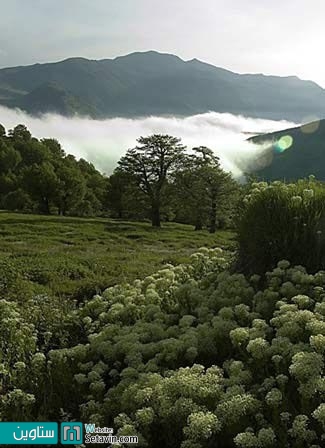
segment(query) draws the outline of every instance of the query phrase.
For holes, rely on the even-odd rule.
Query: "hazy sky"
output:
[[[305,79],[312,79],[325,87],[324,36],[325,1],[321,0],[40,0],[0,0],[0,67],[55,61],[74,56],[82,56],[93,59],[111,58],[135,51],[154,50],[176,54],[186,60],[196,58],[234,71],[286,75],[293,74]]]

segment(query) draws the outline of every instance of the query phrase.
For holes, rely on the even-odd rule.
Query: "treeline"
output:
[[[153,226],[160,227],[162,221],[173,221],[194,224],[196,231],[206,227],[213,233],[217,228],[230,226],[239,195],[239,186],[230,175],[222,170],[218,159],[209,148],[201,146],[190,151],[182,145],[180,139],[167,135],[155,135],[138,138],[138,146],[127,151],[121,159],[112,175],[108,177],[99,172],[92,164],[83,159],[77,160],[73,155],[67,155],[56,139],[35,139],[26,127],[20,124],[7,133],[4,127],[0,125],[0,208],[8,210],[50,214],[55,213],[64,215],[85,216],[97,216],[102,215],[126,219],[150,219]]]
[[[0,125],[0,204],[3,209],[51,214],[52,213],[78,215],[94,215],[102,213],[108,181],[93,165],[83,159],[77,160],[74,156],[66,154],[57,140],[53,139],[45,139],[39,140],[33,137],[25,125],[18,125],[6,135],[4,127]]]

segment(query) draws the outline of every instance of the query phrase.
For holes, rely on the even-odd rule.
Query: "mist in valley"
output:
[[[83,158],[91,162],[103,173],[111,174],[116,166],[119,159],[128,148],[135,147],[137,138],[155,133],[172,135],[181,138],[183,143],[189,148],[202,145],[209,147],[219,156],[222,167],[226,170],[232,172],[235,177],[240,178],[244,172],[248,171],[255,167],[262,168],[266,161],[271,159],[264,155],[272,156],[270,144],[256,145],[246,141],[249,136],[259,133],[271,132],[295,126],[295,124],[287,121],[275,121],[238,116],[227,113],[217,113],[213,112],[181,118],[177,117],[151,117],[134,119],[118,118],[102,120],[98,120],[82,117],[75,117],[69,118],[54,114],[48,114],[38,117],[33,117],[20,110],[0,107],[0,122],[8,130],[19,124],[25,124],[33,135],[38,138],[55,138],[59,141],[66,152],[74,155],[78,158]]]

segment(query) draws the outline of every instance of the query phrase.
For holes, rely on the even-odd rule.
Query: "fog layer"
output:
[[[127,149],[135,146],[137,138],[155,133],[168,134],[181,138],[183,143],[189,148],[202,145],[210,147],[220,158],[221,163],[224,169],[232,172],[237,178],[253,164],[266,159],[262,155],[269,150],[265,146],[258,146],[246,141],[250,134],[269,132],[288,128],[296,125],[289,122],[250,118],[224,113],[218,113],[212,112],[184,118],[168,117],[153,117],[134,119],[117,118],[104,120],[95,120],[82,117],[68,118],[53,114],[47,114],[40,117],[33,117],[19,110],[5,108],[0,106],[0,122],[8,130],[19,124],[25,124],[33,135],[38,138],[56,138],[67,152],[90,161],[101,171],[110,174],[116,166],[117,162]]]

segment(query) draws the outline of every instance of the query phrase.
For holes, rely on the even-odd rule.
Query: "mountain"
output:
[[[50,112],[55,112],[67,115],[72,115],[76,112],[90,115],[95,114],[95,110],[88,103],[83,101],[83,99],[67,92],[61,87],[55,83],[45,83],[36,88],[29,93],[23,96],[20,100],[20,107],[34,114]]]
[[[18,107],[31,113],[56,112],[66,115],[79,114],[100,118],[120,116],[127,117],[158,115],[174,115],[187,116],[210,111],[227,112],[248,116],[275,119],[287,119],[300,122],[307,116],[314,115],[325,118],[325,90],[313,82],[301,80],[294,76],[287,77],[267,76],[260,74],[239,74],[201,62],[196,59],[185,61],[176,56],[149,51],[142,53],[133,53],[126,56],[96,61],[82,58],[72,58],[59,62],[0,69],[0,104],[10,107]]]
[[[261,178],[267,180],[281,180],[285,179],[289,181],[309,176],[311,174],[315,175],[318,180],[325,180],[325,120],[316,121],[292,128],[276,132],[251,137],[248,141],[263,145],[264,149],[261,156],[256,159],[253,164],[255,173]]]

